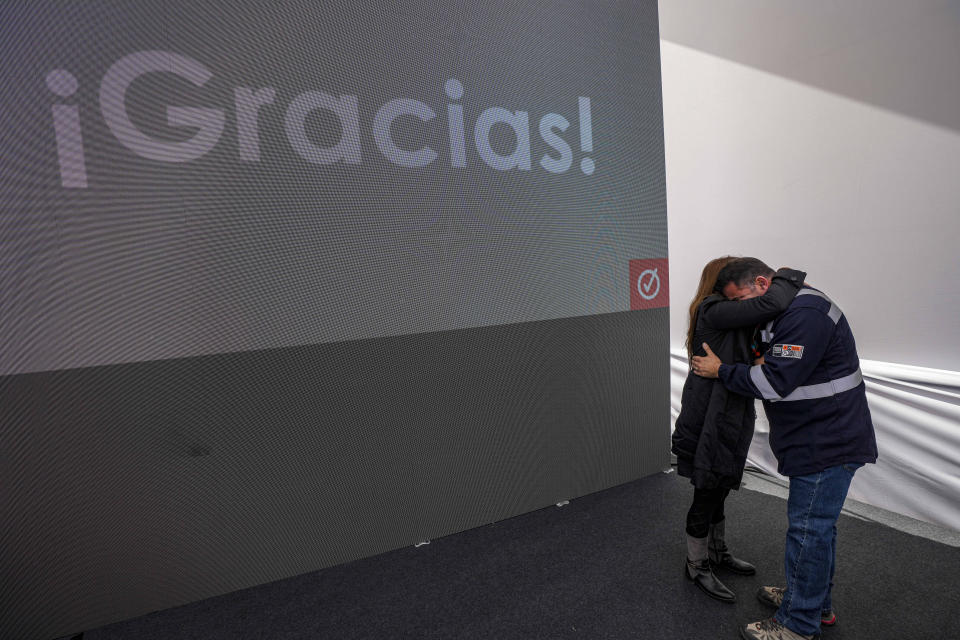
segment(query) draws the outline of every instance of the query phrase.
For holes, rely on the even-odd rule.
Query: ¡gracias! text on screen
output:
[[[174,73],[200,88],[214,76],[203,64],[187,56],[165,51],[142,51],[125,56],[110,67],[101,82],[99,97],[101,113],[112,134],[129,150],[142,157],[156,161],[177,163],[195,160],[210,151],[222,137],[226,113],[218,108],[167,106],[168,126],[197,130],[188,141],[171,141],[150,137],[133,125],[125,106],[126,91],[137,78],[152,73]],[[320,165],[339,163],[362,164],[358,95],[335,96],[319,91],[308,91],[295,96],[286,109],[283,127],[291,147],[305,161]],[[495,106],[483,110],[473,127],[476,151],[487,166],[499,171],[531,169],[529,113]],[[432,108],[420,100],[399,97],[381,106],[373,119],[372,136],[380,153],[389,161],[401,167],[423,167],[437,161],[438,153],[428,145],[416,150],[400,149],[394,142],[390,128],[399,116],[411,116],[428,123],[438,117]],[[55,103],[52,108],[62,186],[70,188],[87,188],[87,176],[79,106]],[[258,114],[260,108],[275,101],[276,89],[239,87],[234,90],[239,156],[245,162],[260,161]],[[552,149],[555,155],[545,154],[538,161],[543,170],[557,174],[567,172],[573,163],[573,150],[561,136],[571,123],[561,114],[548,113],[539,120],[538,131],[542,141]],[[322,147],[307,138],[306,118],[317,109],[330,112],[340,120],[341,134],[338,144]],[[466,167],[466,137],[462,105],[447,104],[447,116],[450,162],[452,167]],[[56,69],[46,75],[47,88],[63,99],[74,95],[79,83],[68,70]],[[590,98],[578,97],[580,147],[583,152],[593,152]],[[511,155],[500,155],[490,146],[490,130],[499,123],[512,128],[517,143]],[[443,89],[451,101],[461,100],[465,89],[457,79],[448,79]],[[583,157],[579,165],[584,174],[591,175],[595,168],[593,158]]]

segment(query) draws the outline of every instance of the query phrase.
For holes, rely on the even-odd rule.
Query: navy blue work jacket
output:
[[[805,286],[797,294],[790,306],[764,330],[764,341],[770,344],[764,355],[764,365],[725,364],[720,366],[719,376],[725,387],[734,392],[762,399],[770,425],[770,446],[778,461],[778,471],[785,476],[808,475],[843,463],[874,463],[879,455],[853,335],[847,320],[838,307],[822,292]]]

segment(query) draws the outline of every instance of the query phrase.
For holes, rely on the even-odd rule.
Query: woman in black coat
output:
[[[685,575],[710,596],[725,602],[735,602],[735,595],[713,574],[712,567],[720,567],[742,575],[753,575],[755,567],[730,555],[724,540],[725,522],[723,504],[730,490],[739,488],[754,429],[755,417],[754,399],[727,391],[719,380],[703,378],[690,372],[683,387],[680,410],[672,440],[672,451],[676,455],[679,475],[690,478],[694,488],[694,498],[686,519],[687,555]],[[773,319],[786,309],[803,283],[805,273],[789,269],[774,272],[757,259],[724,257],[713,260],[703,270],[697,294],[691,304],[687,343],[688,357],[705,354],[701,346],[705,341],[723,362],[752,364],[764,351],[754,342],[757,326]],[[717,281],[728,282],[730,270],[744,270],[744,261],[754,261],[753,270],[762,272],[751,285],[761,294],[745,300],[727,300],[717,286]]]

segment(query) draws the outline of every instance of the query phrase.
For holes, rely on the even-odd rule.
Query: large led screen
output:
[[[0,637],[48,639],[437,538],[581,496],[659,471],[669,462],[669,299],[659,46],[656,1],[211,2],[92,2],[1,2],[0,9],[0,508],[3,523]]]
[[[633,3],[284,2],[231,5],[187,1],[154,3],[23,3],[3,8],[2,175],[2,374],[242,351],[608,313],[630,309],[629,260],[667,256],[659,84],[651,84],[659,56],[655,21]]]

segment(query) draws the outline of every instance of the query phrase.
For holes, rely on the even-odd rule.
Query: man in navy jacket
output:
[[[746,625],[740,635],[749,640],[812,638],[819,634],[821,624],[832,625],[836,620],[830,600],[835,561],[836,524],[853,475],[863,464],[877,461],[877,447],[853,334],[841,310],[824,293],[805,285],[797,294],[789,308],[761,331],[762,342],[768,346],[756,365],[724,364],[704,345],[708,356],[692,358],[694,373],[706,377],[718,377],[728,390],[762,399],[770,425],[770,443],[781,474],[789,476],[788,527],[785,552],[786,588],[762,587],[757,595],[761,601],[779,608],[773,618]],[[719,274],[718,285],[729,299],[748,299],[766,292],[760,283],[774,272],[756,258],[744,258],[730,264]]]

